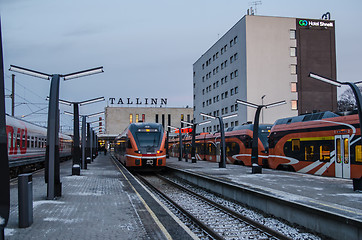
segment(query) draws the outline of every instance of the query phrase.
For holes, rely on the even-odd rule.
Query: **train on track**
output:
[[[303,115],[287,118],[277,120],[273,125],[260,125],[259,130],[258,148],[259,152],[258,165],[268,168],[335,177],[346,178],[362,178],[362,156],[361,133],[359,125],[359,119],[357,114],[343,116],[328,111]],[[251,166],[251,153],[253,137],[253,124],[248,124],[230,128],[225,132],[226,160],[227,163],[239,164]],[[220,145],[220,133],[214,134],[204,134],[196,136],[195,146],[196,148],[196,158],[199,160],[218,161],[219,154],[216,154]],[[178,157],[178,152],[179,142],[178,137],[169,140],[169,152],[171,156]],[[186,137],[183,141],[188,159],[191,157],[191,137]]]
[[[166,135],[161,124],[155,123],[131,123],[121,134],[116,137],[114,148],[114,155],[123,165],[130,169],[137,170],[162,170],[166,165],[166,153],[165,149]]]
[[[15,176],[19,173],[44,166],[46,150],[47,134],[47,129],[31,123],[6,115],[6,124],[7,144],[10,172],[11,176]],[[72,137],[59,133],[59,155],[61,160],[67,159],[71,158],[72,141]]]

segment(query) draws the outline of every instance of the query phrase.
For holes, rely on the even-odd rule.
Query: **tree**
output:
[[[343,92],[339,97],[339,99],[337,103],[338,105],[338,111],[343,111],[341,112],[347,111],[351,111],[357,109],[357,107],[355,99],[353,92],[351,88],[349,88]],[[360,89],[358,90],[362,91],[362,86],[358,88]]]

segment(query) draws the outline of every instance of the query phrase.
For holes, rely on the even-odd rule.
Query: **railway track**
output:
[[[156,194],[165,201],[167,206],[201,239],[287,239],[292,239],[278,232],[248,218],[220,204],[219,204],[191,191],[180,185],[159,175],[142,175],[139,174],[135,176],[151,189]]]

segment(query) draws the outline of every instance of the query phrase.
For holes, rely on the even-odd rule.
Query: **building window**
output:
[[[162,114],[162,125],[164,129],[165,127],[165,114]]]
[[[291,92],[297,92],[297,83],[296,82],[292,82],[291,85]]]
[[[236,35],[234,38],[234,43],[235,45],[238,41],[238,39]]]
[[[205,76],[202,77],[202,82],[206,81],[205,80]]]
[[[146,121],[145,118],[145,114],[142,114],[142,121],[145,122]]]
[[[233,61],[233,56],[231,56],[230,59],[230,65]]]
[[[130,114],[129,117],[129,122],[132,123],[133,121],[133,114]]]
[[[292,100],[291,102],[291,106],[292,110],[297,110],[297,100]]]
[[[235,87],[235,94],[239,93],[238,92],[238,87]]]
[[[205,68],[205,64],[202,64],[202,69],[204,69]]]
[[[296,39],[296,30],[292,29],[290,31],[290,39]]]
[[[235,95],[234,94],[234,89],[231,89],[230,92],[231,96]]]
[[[234,105],[232,105],[231,108],[231,112],[234,112]]]
[[[135,120],[137,124],[139,121],[139,114],[136,114],[136,119]]]
[[[205,93],[205,89],[203,89],[202,92],[203,96]]]
[[[155,117],[155,121],[157,124],[159,120],[158,119],[158,114],[156,114]]]
[[[236,52],[234,55],[234,61],[238,59],[238,54]]]
[[[290,47],[290,56],[292,57],[296,57],[297,55],[297,51],[296,47]]]
[[[291,74],[293,75],[297,74],[297,65],[293,64],[291,65],[290,66]]]
[[[233,40],[231,40],[230,42],[230,46],[231,48],[233,44]]]
[[[234,74],[236,78],[238,75],[238,70],[235,70]]]
[[[171,114],[168,114],[168,126],[171,126]]]

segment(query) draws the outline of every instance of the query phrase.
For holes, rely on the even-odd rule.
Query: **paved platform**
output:
[[[227,164],[225,168],[219,168],[218,163],[205,161],[200,161],[192,164],[190,159],[186,163],[184,159],[180,161],[176,158],[170,157],[167,161],[167,166],[184,170],[235,183],[246,188],[253,189],[270,194],[284,200],[296,202],[317,208],[322,209],[335,214],[345,216],[362,222],[362,192],[353,192],[353,187],[352,180],[336,178],[317,176],[306,174],[286,172],[269,169],[263,169],[261,174],[251,174],[251,167]]]
[[[88,164],[88,170],[81,170],[81,176],[71,176],[71,160],[61,164],[62,197],[55,200],[46,200],[46,188],[43,171],[33,174],[33,214],[34,222],[29,228],[18,228],[18,197],[17,182],[11,182],[11,204],[9,221],[5,231],[5,239],[127,239],[192,239],[187,231],[168,214],[147,192],[143,187],[137,185],[137,181],[119,170],[109,155],[105,156],[102,154],[97,157],[92,164]],[[153,200],[143,200],[148,198]]]

